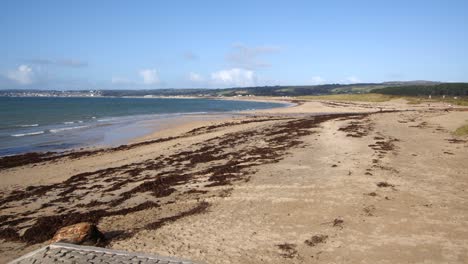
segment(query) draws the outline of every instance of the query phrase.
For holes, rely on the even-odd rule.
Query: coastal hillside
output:
[[[441,83],[443,84],[431,85],[408,85],[388,87],[377,89],[370,90],[372,93],[376,93],[389,95],[410,96],[420,96],[424,95],[443,96],[445,95],[450,96],[468,96],[468,83]]]
[[[432,89],[432,87],[444,87],[450,91],[453,87],[464,87],[465,91],[468,84],[464,83],[458,84],[454,84],[425,81],[412,81],[408,82],[394,82],[372,83],[338,84],[307,85],[291,86],[266,86],[244,87],[222,88],[194,88],[190,89],[184,88],[172,89],[146,89],[110,90],[106,89],[90,90],[67,90],[63,91],[53,90],[30,90],[26,89],[0,90],[0,96],[106,96],[110,97],[149,96],[179,96],[202,97],[222,97],[245,96],[286,96],[290,97],[341,94],[357,94],[368,93],[374,91],[383,91],[378,93],[386,93],[395,89],[396,93],[402,93],[399,91]],[[413,93],[418,95],[418,92]]]

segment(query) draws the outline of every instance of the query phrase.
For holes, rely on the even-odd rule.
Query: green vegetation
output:
[[[383,102],[388,101],[392,99],[398,98],[400,97],[395,96],[379,94],[371,93],[368,93],[364,94],[338,94],[332,95],[310,96],[303,96],[299,97],[300,99],[321,100],[326,100],[345,101],[349,101],[370,102]]]
[[[223,96],[243,96],[247,95],[262,96],[298,96],[307,95],[326,94],[330,94],[332,90],[338,87],[342,87],[344,85],[334,84],[326,84],[328,85],[304,86],[270,86],[248,87],[235,88],[217,89],[165,89],[143,90],[105,90],[101,91],[103,96],[142,96],[146,95],[163,96],[210,96],[214,97]]]
[[[413,82],[395,82],[375,83],[343,84],[308,85],[298,86],[271,86],[243,87],[219,89],[165,89],[143,90],[105,90],[101,91],[102,95],[107,96],[142,96],[146,95],[165,96],[209,96],[213,97],[224,96],[245,96],[249,95],[256,96],[293,96],[295,97],[306,96],[342,94],[361,94],[374,93],[391,95],[408,96],[432,94],[433,95],[468,95],[468,84],[463,83],[459,84],[451,83],[445,84],[423,81],[415,81]],[[376,99],[376,95],[366,100],[376,101],[385,101],[391,99],[387,97]],[[354,96],[350,98],[345,100],[353,100]],[[363,100],[360,96],[357,100]]]
[[[452,97],[448,97],[444,98],[441,96],[432,97],[430,100],[428,97],[420,97],[412,96],[414,97],[407,96],[405,97],[401,97],[407,100],[409,104],[433,103],[440,102],[444,102],[448,104],[463,106],[468,106],[468,97],[457,97],[457,100]]]
[[[295,97],[299,96],[316,95],[345,94],[360,94],[367,93],[374,89],[412,84],[419,85],[428,85],[432,82],[419,82],[398,82],[376,83],[341,84],[308,85],[296,86],[268,86],[246,87],[241,87],[217,89],[198,88],[194,89],[162,89],[140,90],[100,90],[99,94],[103,96],[113,96],[117,97],[126,96],[143,96],[147,95],[160,96],[185,96],[208,97],[218,97],[223,96],[227,97],[236,96],[291,96]],[[26,90],[18,91],[10,90],[4,92],[9,94],[17,92],[21,93]],[[0,96],[2,95],[2,91],[0,91]]]
[[[344,101],[369,102],[385,102],[394,99],[404,99],[410,104],[420,104],[424,103],[428,104],[432,103],[443,102],[449,104],[463,106],[468,106],[468,97],[458,97],[455,99],[452,97],[448,97],[444,98],[441,96],[432,97],[431,99],[425,96],[403,96],[391,95],[372,93],[368,93],[364,94],[337,94],[329,95],[307,96],[303,96],[297,97],[301,99],[314,100],[321,100]]]
[[[375,89],[370,92],[374,93],[385,94],[389,95],[408,96],[430,96],[428,95],[437,96],[468,96],[468,83],[444,83],[436,85],[416,85],[402,86],[388,87],[379,89]]]
[[[349,85],[341,87],[336,88],[330,91],[334,94],[352,94],[369,93],[373,90],[387,87],[387,85],[381,84],[370,84],[364,85],[359,84],[355,85]]]
[[[442,100],[442,101],[455,105],[464,106],[468,106],[468,97],[464,97],[456,99],[450,98],[446,99]]]
[[[400,98],[403,96],[412,96],[407,98],[412,103],[418,103],[425,102],[429,94],[433,97],[445,95],[446,97],[445,101],[449,103],[467,105],[466,101],[453,99],[453,97],[468,97],[468,83],[440,83],[424,81],[412,81],[410,82],[359,83],[357,84],[334,84],[314,85],[292,86],[271,86],[241,87],[217,89],[198,88],[194,89],[162,89],[140,90],[104,90],[94,91],[97,95],[121,97],[126,96],[144,96],[148,95],[157,96],[183,96],[206,97],[260,96],[285,96],[296,97],[337,95],[332,97],[315,97],[312,99],[342,100],[357,101],[380,102],[387,101],[394,98]],[[9,96],[22,95],[25,93],[41,93],[41,91],[33,90],[21,89],[19,90],[0,90],[0,96]],[[55,91],[47,90],[48,94],[52,93],[58,96],[64,95],[62,91]],[[83,90],[78,90],[74,91],[66,91],[69,93],[88,93],[91,91]],[[415,100],[414,96],[424,96]]]
[[[468,124],[463,126],[462,126],[456,129],[454,133],[455,135],[460,136],[468,136]]]

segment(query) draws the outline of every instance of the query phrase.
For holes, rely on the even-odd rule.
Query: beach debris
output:
[[[338,227],[343,228],[343,226],[342,226],[344,222],[345,221],[339,218],[335,218],[333,222],[333,227]]]
[[[377,141],[373,144],[371,144],[367,145],[373,149],[373,150],[378,151],[383,154],[389,151],[395,150],[395,146],[394,142],[398,142],[401,140],[394,138],[392,138],[385,141],[381,140],[382,141]]]
[[[371,205],[369,206],[368,206],[364,208],[363,209],[364,213],[368,216],[374,216],[374,213],[376,209],[375,206]]]
[[[16,231],[12,228],[3,228],[1,229],[0,230],[0,239],[2,239],[6,241],[12,241],[19,240],[20,238],[20,237]]]
[[[367,115],[363,115],[354,119],[358,119],[358,121],[351,121],[347,126],[339,128],[338,130],[347,133],[346,136],[349,137],[356,137],[358,138],[369,135],[369,132],[373,130],[373,126],[370,122],[370,120],[366,119]]]
[[[323,225],[327,225],[331,224],[334,227],[340,227],[341,229],[343,228],[342,225],[344,222],[345,221],[340,218],[336,218],[332,221],[325,222],[320,224]]]
[[[305,244],[312,247],[316,246],[316,245],[321,243],[325,243],[328,238],[328,236],[326,235],[314,235],[309,239],[304,241]],[[337,220],[336,218],[335,220]]]
[[[95,224],[85,222],[80,223],[64,227],[59,230],[50,241],[50,243],[62,242],[74,244],[85,245],[98,245],[104,242],[105,238],[103,234],[99,231]]]
[[[278,244],[277,247],[281,250],[281,254],[280,255],[284,258],[294,258],[297,254],[296,246],[297,245],[288,243],[284,243],[282,244]]]
[[[378,182],[376,185],[381,188],[390,187],[395,187],[395,185],[385,182]]]
[[[450,139],[446,139],[449,143],[453,143],[455,144],[460,143],[464,143],[468,142],[467,140],[457,139],[454,138]]]

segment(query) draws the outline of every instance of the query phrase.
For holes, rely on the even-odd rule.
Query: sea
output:
[[[67,97],[0,97],[0,156],[4,156],[32,152],[62,151],[93,146],[112,146],[126,143],[131,139],[151,133],[159,123],[164,123],[171,119],[182,117],[199,116],[218,114],[235,114],[245,110],[253,110],[273,108],[286,106],[286,104],[266,102],[206,99],[139,98]]]

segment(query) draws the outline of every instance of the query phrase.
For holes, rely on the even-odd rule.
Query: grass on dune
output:
[[[460,136],[468,136],[468,124],[463,126],[462,126],[456,129],[454,133],[455,135]]]
[[[310,96],[302,96],[298,98],[302,99],[321,100],[326,100],[347,101],[351,101],[372,102],[383,102],[388,101],[392,99],[398,98],[398,97],[387,95],[371,93],[367,93],[365,94],[338,94],[332,95]]]
[[[426,97],[408,96],[404,96],[388,95],[372,93],[366,93],[364,94],[336,94],[332,95],[310,96],[300,96],[299,99],[320,100],[350,101],[367,102],[385,102],[394,99],[404,99],[410,104],[433,103],[440,102],[444,102],[448,104],[458,105],[463,106],[468,106],[468,97],[458,97],[457,99],[451,98],[433,97],[430,99]]]
[[[452,98],[434,97],[430,99],[426,97],[404,97],[408,102],[410,104],[432,103],[440,102],[444,102],[448,104],[450,104],[462,106],[468,106],[468,97],[460,97],[456,99]]]

